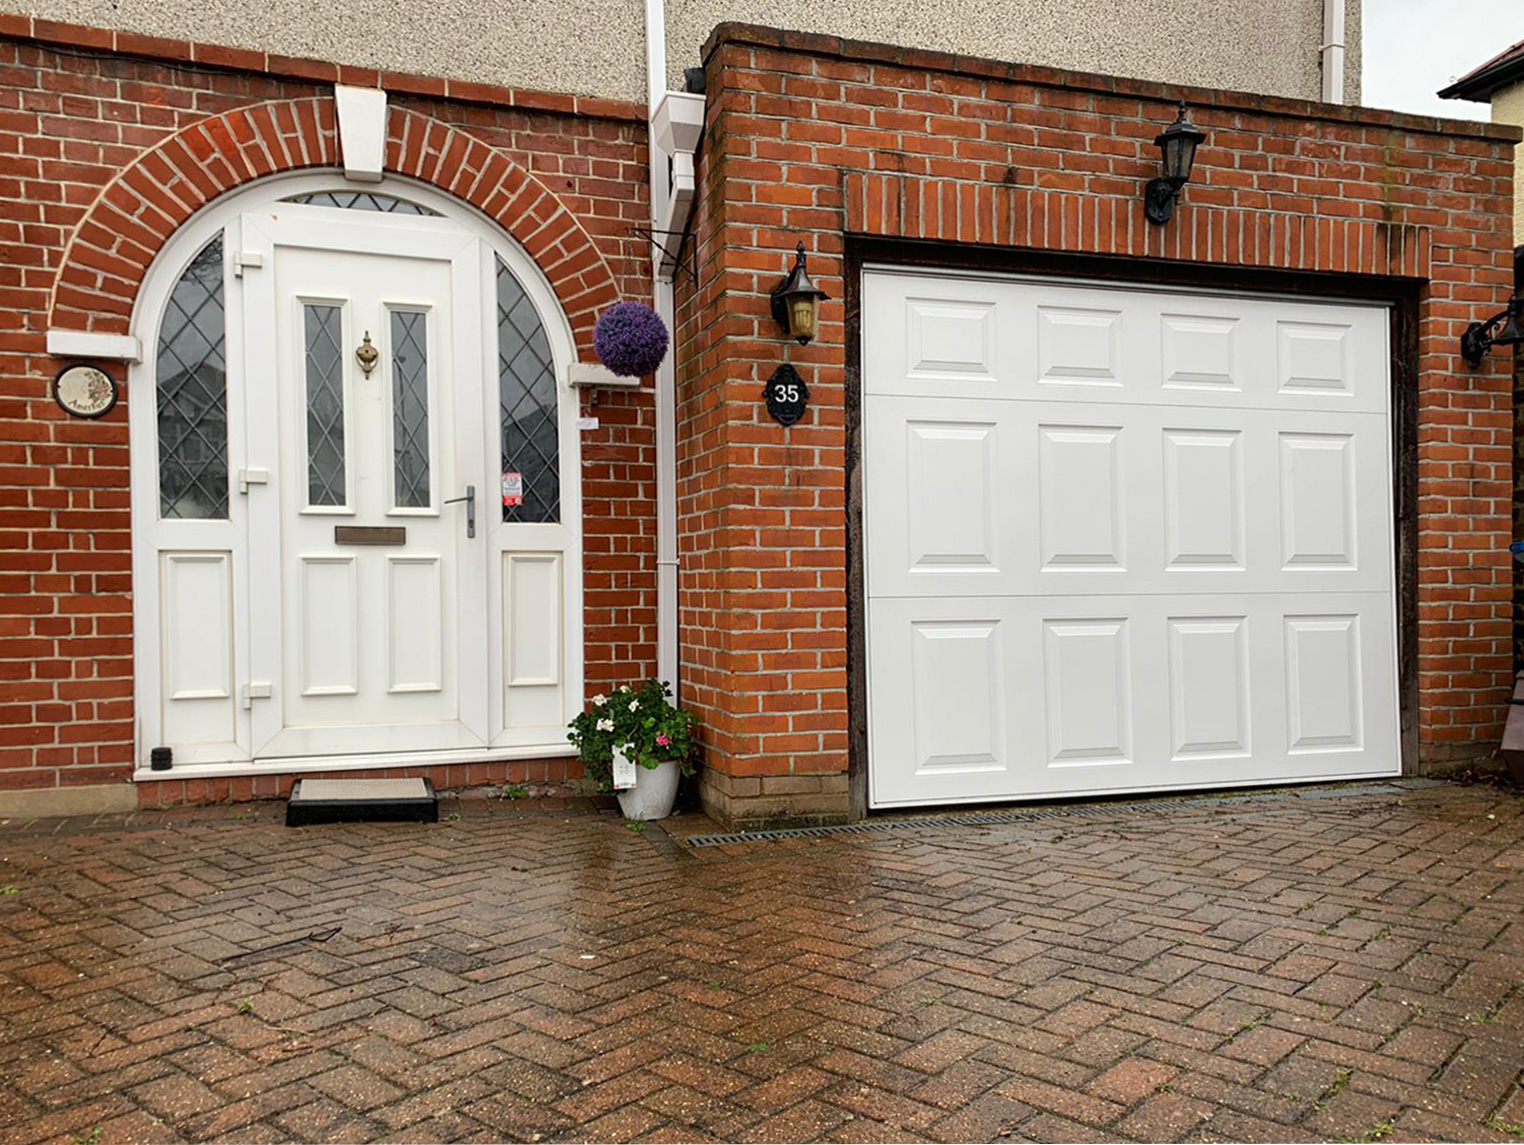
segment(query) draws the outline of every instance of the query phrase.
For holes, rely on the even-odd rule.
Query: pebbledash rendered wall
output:
[[[127,404],[146,397],[125,391],[120,406],[99,422],[71,420],[49,398],[48,382],[63,364],[44,352],[49,327],[123,334],[146,266],[180,223],[217,195],[275,171],[338,165],[332,84],[383,85],[390,94],[388,168],[437,185],[499,221],[544,270],[571,322],[581,359],[592,361],[591,324],[612,301],[649,296],[649,262],[632,226],[648,219],[645,109],[641,106],[394,74],[0,15],[0,793],[123,782],[131,775],[134,727]],[[654,672],[655,590],[653,411],[650,388],[603,396],[596,409],[601,428],[583,435],[586,676],[592,690]],[[444,785],[579,779],[580,763],[556,759],[415,769]],[[154,782],[137,785],[144,802],[202,801],[279,794],[292,777]]]
[[[1110,78],[738,25],[721,25],[706,46],[708,125],[701,152],[696,284],[679,286],[681,612],[685,694],[704,722],[704,805],[727,823],[840,819],[863,812],[865,689],[861,680],[860,565],[852,550],[856,525],[852,273],[864,256],[1012,268],[1386,298],[1394,302],[1394,371],[1406,449],[1398,464],[1400,628],[1404,762],[1409,769],[1492,754],[1500,736],[1511,682],[1510,617],[1511,390],[1508,355],[1497,351],[1476,371],[1461,363],[1457,341],[1467,322],[1499,310],[1511,288],[1512,128]],[[1144,221],[1142,187],[1159,169],[1153,139],[1184,98],[1207,137],[1175,221],[1161,229]],[[820,338],[804,349],[784,342],[769,314],[768,295],[802,240],[825,302]],[[790,430],[770,421],[759,398],[764,380],[785,359],[799,368],[812,393],[808,415]]]

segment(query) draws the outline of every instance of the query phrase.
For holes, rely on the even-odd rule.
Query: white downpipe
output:
[[[1327,103],[1345,103],[1345,56],[1346,0],[1324,0],[1323,43],[1321,48],[1322,100]]]
[[[677,693],[679,689],[677,517],[676,486],[676,434],[674,294],[671,275],[662,273],[661,262],[653,250],[653,307],[673,333],[673,344],[655,377],[656,510],[657,521],[657,674]],[[652,228],[666,227],[670,189],[668,167],[670,158],[657,144],[654,118],[667,90],[667,72],[664,0],[646,0],[646,31],[648,86],[649,192]]]

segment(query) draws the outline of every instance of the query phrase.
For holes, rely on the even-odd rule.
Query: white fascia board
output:
[[[62,329],[52,329],[47,332],[46,343],[47,353],[54,358],[74,358],[139,363],[142,359],[141,341],[132,335],[118,335]]]
[[[383,176],[385,157],[387,113],[387,95],[383,90],[339,85],[334,88],[342,158],[347,179],[364,182],[379,182]]]

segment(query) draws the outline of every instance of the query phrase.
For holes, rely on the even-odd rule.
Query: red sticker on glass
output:
[[[502,475],[502,503],[504,507],[517,507],[523,505],[523,483],[522,474],[505,472]]]

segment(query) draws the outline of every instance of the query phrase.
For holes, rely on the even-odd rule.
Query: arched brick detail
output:
[[[108,184],[72,234],[59,267],[49,305],[49,328],[126,334],[135,299],[152,260],[181,225],[205,204],[258,178],[286,171],[338,166],[340,157],[333,100],[322,98],[257,104],[198,121],[152,148]],[[570,322],[581,358],[592,358],[592,329],[598,313],[620,296],[614,277],[591,238],[554,194],[535,177],[502,154],[456,128],[409,110],[390,110],[386,169],[430,184],[478,208],[521,244],[547,277]]]

